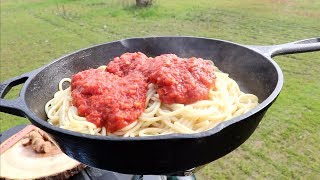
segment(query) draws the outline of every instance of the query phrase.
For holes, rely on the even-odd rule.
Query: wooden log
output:
[[[152,5],[153,0],[136,0],[136,5],[140,7],[144,7]]]
[[[37,128],[32,128],[28,127],[23,130],[19,132],[15,135],[3,142],[0,147],[1,151],[0,160],[0,179],[66,179],[81,171],[86,166],[73,159],[64,154],[55,144],[51,138],[44,132]],[[22,137],[21,132],[25,134]],[[26,129],[28,132],[26,134]]]

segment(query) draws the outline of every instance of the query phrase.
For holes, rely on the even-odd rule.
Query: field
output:
[[[227,40],[243,44],[268,45],[285,43],[320,36],[320,0],[314,0],[220,0],[211,1],[201,0],[196,1],[190,0],[156,0],[153,6],[148,8],[138,8],[134,6],[134,0],[19,0],[1,0],[1,67],[0,82],[37,68],[63,55],[92,45],[130,37],[135,37],[159,35],[185,35],[207,37]],[[320,52],[280,56],[274,58],[283,70],[285,80],[283,89],[278,99],[269,110],[253,135],[242,146],[226,156],[205,166],[198,174],[199,179],[320,179],[320,64]],[[2,132],[18,124],[29,123],[27,119],[0,113],[0,123]],[[5,97],[11,99],[16,97],[21,86],[17,86]]]

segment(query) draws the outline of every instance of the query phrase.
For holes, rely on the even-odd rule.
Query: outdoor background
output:
[[[298,40],[320,36],[320,0],[314,0],[184,0],[155,0],[153,6],[146,8],[136,8],[134,0],[1,0],[1,82],[5,80],[40,67],[61,56],[92,45],[131,37],[135,37],[159,35],[178,35],[197,36],[228,40],[242,44],[263,45],[281,44]],[[253,135],[241,147],[224,157],[208,165],[197,174],[199,179],[320,179],[320,52],[291,55],[280,56],[274,58],[283,70],[285,80],[283,89],[278,99],[269,110]],[[19,124],[30,123],[27,119],[0,113],[1,132]],[[6,98],[13,98],[18,94],[20,85],[9,93]]]

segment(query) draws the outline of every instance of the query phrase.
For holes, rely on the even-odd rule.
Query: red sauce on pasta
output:
[[[191,59],[180,58],[173,54],[165,54],[151,59],[142,53],[127,53],[115,58],[108,65],[105,71],[97,69],[91,69],[83,71],[73,75],[71,83],[73,101],[73,105],[77,107],[79,115],[84,116],[91,122],[100,127],[105,126],[108,132],[114,132],[123,128],[136,120],[143,112],[146,106],[145,102],[149,83],[152,83],[156,85],[160,100],[164,103],[169,104],[175,103],[188,104],[207,99],[209,91],[214,85],[215,76],[214,73],[214,67],[212,61],[204,60],[200,58],[189,58]]]
[[[144,77],[141,73],[134,73],[129,76],[121,78],[118,76],[99,69],[91,69],[75,74],[72,78],[71,86],[72,90],[73,104],[77,107],[79,115],[86,117],[88,121],[93,123],[99,127],[105,126],[109,132],[113,132],[123,128],[137,119],[144,110],[147,90],[147,84]]]
[[[212,61],[205,61],[202,59],[193,58],[187,59],[183,59],[176,56],[176,55],[169,54],[156,57],[154,59],[150,66],[152,70],[148,77],[150,82],[157,85],[157,91],[159,95],[161,102],[168,104],[176,103],[187,104],[193,103],[200,100],[204,100],[208,98],[209,89],[214,86],[214,81],[215,77],[214,72],[214,67]]]

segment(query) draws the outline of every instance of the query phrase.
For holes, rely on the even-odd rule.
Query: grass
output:
[[[156,0],[154,6],[147,8],[135,8],[133,0],[41,0],[1,0],[1,57],[0,78],[1,82],[37,68],[63,55],[84,47],[105,42],[131,37],[159,35],[185,35],[209,37],[228,40],[244,44],[271,45],[319,36],[320,0],[244,0],[240,1],[234,0],[227,1],[221,0],[210,1],[202,0],[196,1]],[[320,95],[319,91],[320,83],[320,52],[281,56],[274,58],[284,72],[285,81],[283,89],[278,99],[266,114],[260,125],[250,139],[239,148],[226,156],[204,167],[198,174],[201,179],[320,179]],[[0,113],[1,132],[19,124],[30,123],[27,119]],[[21,86],[12,89],[6,98],[15,98]]]

